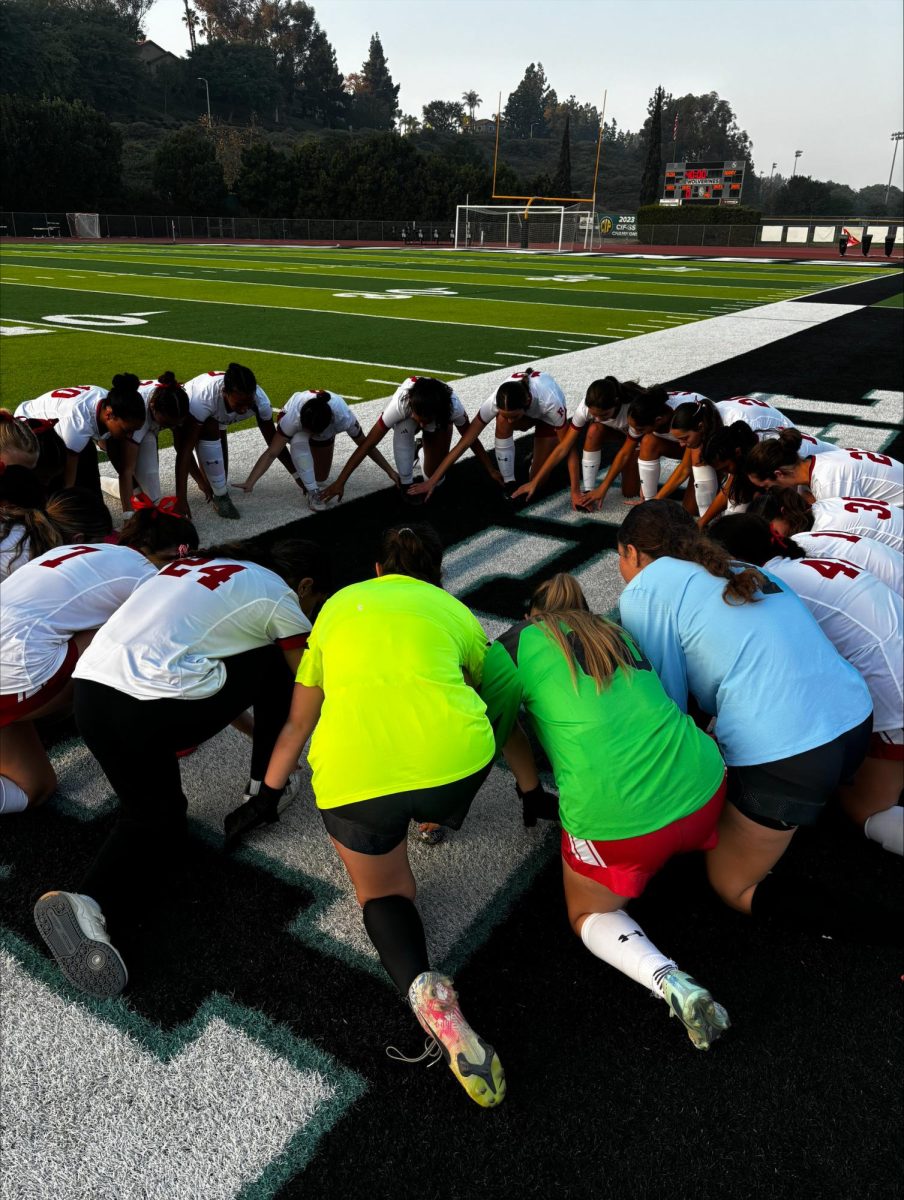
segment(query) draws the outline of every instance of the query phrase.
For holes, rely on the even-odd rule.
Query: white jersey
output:
[[[150,400],[154,393],[160,385],[157,380],[141,381],[137,389],[145,404],[145,417],[143,425],[137,430],[132,432],[131,439],[135,444],[140,444],[146,436],[150,435],[156,437],[161,427],[152,414],[150,408]]]
[[[412,418],[412,413],[409,394],[418,377],[410,377],[397,390],[381,414],[380,421],[384,428],[388,430]],[[469,421],[467,414],[457,394],[453,391],[451,398],[451,419],[453,424],[460,429],[468,425]],[[431,433],[436,431],[436,422],[423,426],[423,431]]]
[[[340,433],[347,433],[354,437],[361,433],[360,425],[352,409],[339,394],[328,392],[331,417],[329,424],[312,438],[316,443],[332,440]],[[277,415],[276,421],[279,432],[288,439],[301,438],[307,441],[312,437],[311,433],[301,426],[301,411],[305,404],[317,394],[311,390],[295,392],[287,402],[284,409]]]
[[[809,558],[833,558],[842,559],[861,569],[869,572],[898,594],[904,593],[904,553],[871,537],[867,537],[848,531],[826,530],[824,531],[794,534],[791,538]]]
[[[92,440],[107,440],[109,433],[100,429],[99,416],[101,404],[108,394],[107,389],[94,385],[78,385],[52,391],[20,404],[14,412],[17,417],[46,419],[56,422],[55,431],[71,453],[81,453]]]
[[[755,433],[789,427],[792,423],[779,411],[763,400],[745,395],[728,398],[728,400],[717,402],[715,406],[721,415],[723,424],[726,427],[743,420]]]
[[[869,689],[874,709],[873,729],[877,732],[901,728],[904,724],[904,691],[900,670],[904,632],[904,600],[872,575],[840,559],[798,559],[775,558],[764,564],[764,570],[781,580],[801,598],[837,651],[861,673]]]
[[[614,417],[603,420],[594,416],[584,400],[580,400],[570,420],[573,428],[578,429],[582,428],[589,424],[601,424],[627,435],[629,431],[627,415],[629,404],[622,404]]]
[[[193,557],[179,559],[166,566],[108,621],[79,660],[74,676],[106,685],[138,699],[198,699],[213,695],[225,684],[226,672],[222,660],[271,643],[290,648],[305,645],[311,624],[299,608],[297,595],[274,573],[255,564],[223,558]]]
[[[901,509],[885,502],[856,495],[850,495],[815,501],[810,510],[813,517],[812,533],[827,530],[849,531],[887,544],[900,552],[904,552],[904,514]]]
[[[900,505],[904,500],[904,465],[885,454],[853,449],[819,455],[811,459],[809,485],[810,491],[817,500],[855,495],[883,501],[893,505]]]
[[[3,620],[0,629],[0,695],[19,694],[35,690],[51,679],[66,658],[68,640],[76,633],[100,628],[140,585],[155,575],[155,568],[141,554],[131,548],[107,544],[82,544],[57,547],[33,559],[0,585]]]
[[[566,401],[563,393],[557,382],[549,374],[529,370],[512,373],[505,382],[528,379],[531,401],[524,413],[529,419],[547,424],[555,428],[561,428],[566,422]],[[489,424],[499,413],[495,392],[482,403],[478,411],[478,415],[484,424]]]
[[[23,524],[17,523],[11,526],[6,536],[0,539],[0,582],[30,561],[31,557],[31,543]]]
[[[231,411],[226,406],[223,388],[224,372],[212,371],[196,377],[186,382],[183,386],[189,398],[189,410],[192,417],[202,424],[212,416],[216,419],[221,429],[225,429],[228,424],[244,420],[249,415]],[[272,420],[272,406],[265,392],[258,385],[250,412],[262,420]]]

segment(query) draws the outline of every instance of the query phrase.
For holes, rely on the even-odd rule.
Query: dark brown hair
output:
[[[620,548],[632,546],[653,560],[666,557],[697,563],[713,576],[726,581],[722,599],[729,604],[754,603],[765,578],[752,567],[736,572],[732,567],[730,557],[726,551],[701,533],[691,515],[680,505],[669,500],[650,500],[632,509],[618,531],[617,540]]]
[[[196,551],[199,545],[199,538],[195,525],[188,519],[151,506],[137,511],[124,524],[120,534],[119,544],[136,550],[148,557],[168,548],[184,545],[191,551]]]
[[[384,574],[400,574],[423,580],[438,587],[442,587],[442,569],[443,547],[438,535],[430,525],[421,523],[389,528],[382,535],[378,559],[379,564]]]
[[[764,479],[772,480],[780,469],[796,466],[800,460],[800,451],[802,443],[802,435],[798,429],[790,427],[779,431],[777,437],[771,437],[758,443],[750,449],[746,456],[744,466],[745,473]]]
[[[226,558],[242,562],[249,562],[268,569],[284,580],[295,591],[302,579],[312,578],[315,591],[326,593],[331,589],[331,573],[329,556],[322,547],[309,540],[287,535],[259,535],[243,540],[237,540],[199,549],[197,555],[209,558]]]
[[[759,516],[770,522],[778,518],[786,520],[791,534],[811,531],[814,523],[814,517],[811,507],[804,497],[794,488],[774,488],[767,494],[758,496],[750,505],[747,512]]]
[[[779,556],[794,559],[804,557],[804,551],[795,543],[776,533],[764,517],[748,513],[730,514],[717,522],[706,532],[710,538],[726,549],[734,559],[762,566],[772,558]]]

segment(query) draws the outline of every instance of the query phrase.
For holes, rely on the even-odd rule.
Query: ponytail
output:
[[[158,377],[157,382],[158,386],[151,395],[151,400],[158,417],[162,417],[168,426],[180,425],[189,417],[189,398],[185,390],[178,382],[174,373],[170,371],[166,371]]]
[[[302,406],[300,412],[300,419],[301,427],[310,433],[316,435],[322,433],[329,425],[332,419],[332,411],[330,407],[330,392],[323,390],[314,390],[311,396]]]
[[[800,461],[800,451],[802,444],[802,435],[798,429],[791,427],[780,430],[777,437],[772,437],[760,442],[750,450],[745,459],[745,472],[749,475],[756,475],[758,478],[772,480],[780,470],[796,466]]]
[[[718,431],[724,427],[721,414],[711,400],[704,398],[699,400],[682,403],[672,413],[671,432],[701,431],[704,444]]]
[[[623,401],[623,390],[637,385],[627,384],[623,386],[615,376],[607,376],[590,383],[586,391],[584,403],[587,407],[599,411],[608,411],[619,408]]]
[[[442,587],[442,569],[443,547],[439,537],[431,526],[424,524],[416,524],[387,529],[382,536],[378,559],[383,574],[400,574],[423,580],[438,587]]]
[[[111,515],[100,493],[92,489],[73,487],[56,492],[46,504],[46,514],[61,532],[63,545],[73,542],[101,542],[113,532],[113,523]]]
[[[764,581],[762,574],[751,566],[738,572],[733,570],[729,553],[701,533],[690,515],[682,506],[667,500],[650,500],[634,508],[628,515],[618,531],[617,540],[619,547],[631,546],[653,560],[663,557],[670,557],[698,564],[714,577],[724,579],[723,601],[732,605],[755,602]]]
[[[110,407],[114,416],[119,419],[140,425],[146,416],[144,402],[138,390],[140,381],[136,375],[129,373],[120,373],[113,377],[112,384],[103,402],[106,406]]]
[[[0,513],[0,540],[6,542],[17,526],[21,527],[21,534],[12,546],[6,546],[7,551],[11,551],[6,573],[9,574],[23,564],[18,561],[23,557],[27,561],[63,544],[64,540],[59,531],[41,508],[21,507],[10,504],[4,504]]]
[[[580,585],[571,575],[559,573],[538,587],[531,600],[530,622],[540,628],[559,649],[567,661],[574,688],[578,691],[577,666],[593,679],[598,694],[607,686],[618,668],[636,665],[635,660],[622,630],[613,623],[591,613]]]
[[[628,416],[631,423],[638,427],[644,427],[651,426],[658,417],[669,411],[668,406],[668,394],[666,389],[659,385],[647,388],[642,388],[634,385],[635,390],[629,405]]]
[[[119,538],[119,544],[137,551],[150,559],[165,550],[178,547],[180,557],[198,550],[199,538],[196,528],[190,520],[155,505],[148,505],[137,510],[123,525]]]
[[[32,467],[36,464],[39,454],[39,443],[34,433],[25,421],[18,419],[6,409],[0,409],[0,461],[6,466],[19,465],[23,466],[28,465]]]

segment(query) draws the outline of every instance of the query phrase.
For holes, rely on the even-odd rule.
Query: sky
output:
[[[572,94],[601,108],[607,91],[606,115],[624,129],[637,130],[645,119],[647,102],[657,83],[676,96],[714,91],[731,104],[740,126],[751,135],[756,170],[790,175],[799,148],[798,172],[859,187],[888,181],[894,146],[890,134],[904,129],[904,7],[899,0],[521,0],[311,0],[319,22],[334,47],[342,74],[361,70],[372,34],[378,31],[394,81],[401,84],[399,102],[403,112],[421,116],[421,107],[433,99],[460,99],[463,91],[475,89],[484,100],[476,116],[491,116],[519,82],[528,63],[540,61],[560,100]],[[180,56],[189,50],[182,0],[157,0],[145,21],[146,36]],[[904,188],[904,145],[899,144],[892,183]]]

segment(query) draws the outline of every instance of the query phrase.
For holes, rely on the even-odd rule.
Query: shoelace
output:
[[[417,1056],[407,1056],[397,1048],[391,1045],[386,1047],[386,1055],[395,1061],[411,1064],[417,1064],[427,1059],[431,1060],[427,1063],[428,1069],[441,1060],[442,1054],[439,1044],[434,1037],[426,1037],[423,1052]]]

